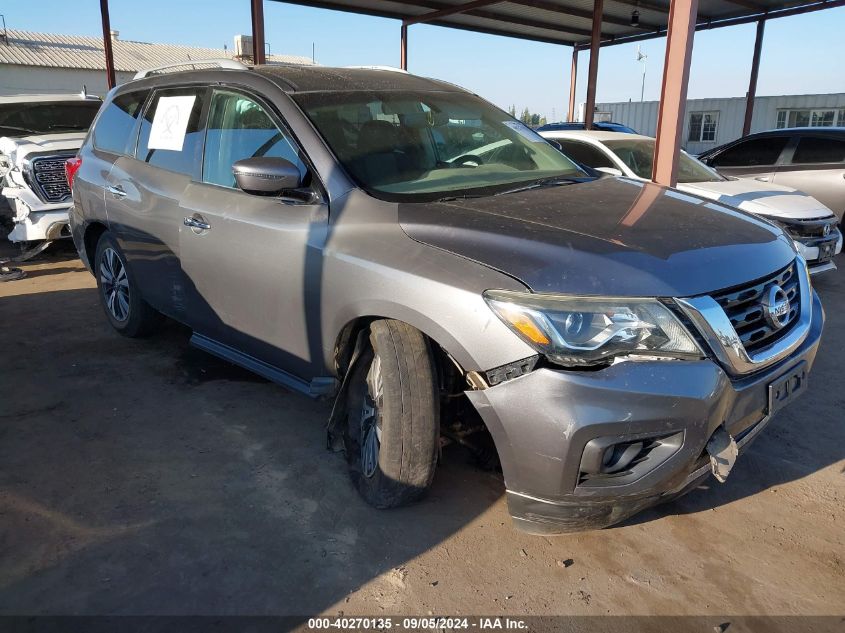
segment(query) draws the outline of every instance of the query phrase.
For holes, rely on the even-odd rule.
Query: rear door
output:
[[[179,233],[184,214],[179,204],[192,178],[198,178],[202,147],[204,109],[207,90],[201,87],[157,89],[151,96],[140,120],[137,146],[134,156],[121,156],[115,163],[107,179],[105,196],[111,230],[115,233],[146,301],[160,311],[181,321],[185,320],[187,289],[179,259]]]
[[[814,197],[835,212],[841,220],[845,211],[845,138],[837,138],[821,135],[802,135],[787,156],[783,164],[778,167],[773,178],[775,183],[801,190]]]
[[[771,182],[777,165],[789,141],[789,136],[765,136],[745,139],[729,147],[709,160],[707,163],[725,175],[743,178],[752,178],[764,182]]]
[[[182,200],[184,218],[208,227],[180,226],[180,252],[186,280],[190,287],[189,324],[198,334],[289,373],[305,378],[319,374],[322,363],[319,310],[322,257],[328,222],[328,206],[307,160],[278,114],[261,98],[238,90],[214,89],[211,97],[201,179],[188,187]],[[305,184],[316,194],[310,201],[247,194],[236,187],[231,167],[237,160],[259,156],[284,158],[297,166]]]
[[[89,138],[80,151],[82,163],[74,181],[74,205],[71,212],[78,215],[79,219],[86,218],[107,221],[105,192],[108,176],[119,157],[134,153],[137,121],[149,92],[145,90],[118,95],[106,104],[97,117]],[[77,235],[77,243],[80,244],[81,235]],[[93,267],[95,262],[89,262]]]

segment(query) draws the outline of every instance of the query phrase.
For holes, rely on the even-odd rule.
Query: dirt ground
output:
[[[476,468],[461,448],[447,448],[431,494],[417,506],[380,512],[361,501],[348,480],[343,457],[326,451],[324,427],[330,404],[309,400],[189,347],[187,330],[172,324],[148,341],[126,340],[111,331],[98,304],[94,281],[67,247],[25,266],[29,277],[0,287],[0,614],[446,614],[659,614],[711,616],[769,614],[845,615],[845,394],[841,356],[845,343],[845,258],[839,257],[840,270],[814,281],[827,309],[827,328],[807,395],[781,413],[740,460],[726,485],[712,481],[680,501],[649,511],[614,529],[550,538],[528,536],[511,528],[500,475]]]

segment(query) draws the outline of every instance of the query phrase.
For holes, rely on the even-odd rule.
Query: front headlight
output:
[[[527,343],[555,363],[566,366],[580,366],[604,363],[616,356],[635,354],[679,358],[700,358],[703,353],[685,327],[673,313],[657,299],[638,298],[573,297],[536,294],[499,290],[489,290],[484,293],[485,300],[498,317]]]

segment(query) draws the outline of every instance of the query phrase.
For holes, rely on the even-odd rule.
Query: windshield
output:
[[[91,124],[100,106],[100,101],[83,101],[77,102],[8,103],[0,105],[0,136],[16,137],[64,132],[87,131]]]
[[[315,92],[298,94],[294,97],[352,177],[366,190],[380,198],[391,200],[432,200],[440,197],[489,195],[539,180],[589,177],[584,171],[531,129],[478,97],[462,93],[395,91],[376,92]]]
[[[611,149],[637,176],[651,180],[654,149],[654,139],[632,139],[630,140],[620,140],[604,141],[604,145]],[[689,183],[723,181],[725,178],[685,152],[681,150],[678,169],[678,183]]]

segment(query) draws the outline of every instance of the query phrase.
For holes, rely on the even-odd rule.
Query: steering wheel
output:
[[[468,166],[477,167],[484,164],[483,160],[480,156],[473,154],[466,154],[461,156],[460,156],[451,161],[451,165],[456,168]]]

